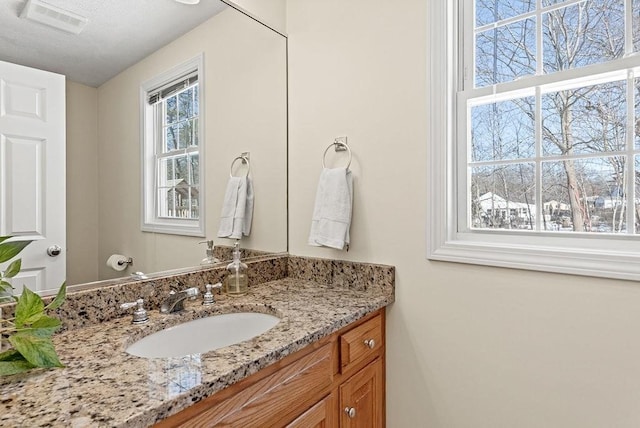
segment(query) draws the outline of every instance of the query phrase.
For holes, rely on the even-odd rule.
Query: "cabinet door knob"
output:
[[[346,407],[344,410],[345,414],[350,418],[354,418],[356,415],[356,409],[352,407]]]
[[[373,339],[365,339],[363,343],[368,347],[371,349],[373,349],[375,346],[375,340]]]

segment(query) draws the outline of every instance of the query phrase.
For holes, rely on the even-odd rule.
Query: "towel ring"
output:
[[[347,170],[350,166],[352,158],[352,153],[348,145],[340,142],[333,142],[326,148],[323,154],[322,162],[323,168],[326,168],[325,161],[326,155],[330,148],[334,146],[336,147],[336,151],[342,151],[346,150],[348,152],[349,158],[346,166]]]
[[[251,168],[250,162],[248,157],[246,156],[239,156],[235,158],[234,158],[231,164],[230,169],[230,177],[234,177],[233,174],[233,168],[236,161],[241,160],[243,164],[247,164],[247,171],[245,177],[245,179],[249,175]]]

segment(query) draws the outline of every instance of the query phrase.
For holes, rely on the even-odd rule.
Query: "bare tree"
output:
[[[622,150],[625,140],[625,86],[616,82],[553,92],[544,95],[542,101],[543,118],[538,118],[542,124],[543,155],[561,156],[562,179],[557,168],[543,169],[544,194],[570,206],[571,223],[574,231],[591,230],[592,196],[606,192],[608,187],[617,189],[617,199],[624,199],[626,165],[623,156],[607,156],[608,152]],[[620,57],[624,51],[624,4],[614,0],[587,0],[542,14],[543,23],[541,67],[546,74],[585,66]],[[531,19],[525,19],[508,25],[489,30],[478,35],[476,42],[476,86],[484,86],[535,74],[536,66],[535,22]],[[535,2],[499,2],[495,0],[478,0],[476,4],[478,25],[497,21],[535,9]],[[474,135],[475,140],[486,140],[485,146],[491,144],[498,149],[498,156],[492,159],[504,159],[504,128],[513,129],[512,124],[500,129],[500,119],[494,118],[492,127]],[[530,97],[511,101],[521,109],[523,127],[535,122],[535,99]],[[494,178],[503,181],[502,197],[512,193],[527,195],[522,178],[510,177],[510,182],[504,183],[505,175]],[[614,202],[611,229],[619,231],[624,227],[625,210],[624,203]],[[585,154],[593,155],[607,165],[607,177],[603,178],[602,166],[597,167],[574,157]],[[507,131],[519,138],[514,147],[534,146],[530,134]],[[492,116],[499,117],[502,113],[494,102]],[[480,194],[481,182],[476,183],[476,192]],[[613,191],[607,191],[612,199]]]

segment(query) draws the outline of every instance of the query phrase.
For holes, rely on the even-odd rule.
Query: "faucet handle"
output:
[[[195,298],[199,293],[199,291],[197,287],[192,287],[185,290],[184,291],[186,295],[190,300],[194,300]]]
[[[149,319],[147,312],[143,306],[144,302],[142,298],[138,298],[135,302],[130,302],[121,304],[119,308],[125,309],[129,309],[135,307],[137,307],[133,314],[132,324],[142,324],[146,323]]]
[[[199,291],[197,287],[191,287],[183,290],[177,290],[173,288],[170,290],[169,295],[174,295],[180,293],[184,293],[186,297],[190,297],[188,298],[194,297],[198,295]]]
[[[211,305],[215,303],[214,292],[211,291],[214,290],[219,290],[222,288],[222,284],[220,282],[214,285],[210,284],[206,284],[206,292],[203,296],[203,305]]]
[[[134,307],[138,305],[138,301],[134,301],[136,302],[130,302],[121,304],[120,307],[122,309],[129,309]],[[142,299],[137,299],[143,302],[141,303],[144,303]]]

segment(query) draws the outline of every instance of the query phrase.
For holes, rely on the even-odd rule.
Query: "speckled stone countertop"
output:
[[[70,328],[54,336],[57,351],[66,368],[33,372],[0,379],[0,427],[145,427],[165,418],[334,332],[367,314],[394,302],[394,268],[387,266],[287,257],[282,278],[251,286],[248,294],[241,297],[218,296],[215,306],[201,306],[201,300],[187,302],[183,313],[162,315],[156,309],[150,310],[150,322],[141,326],[132,326],[130,315]],[[274,328],[251,340],[210,352],[182,357],[149,359],[132,356],[125,352],[126,347],[142,337],[175,324],[212,314],[240,311],[262,312],[278,316],[281,320]]]

